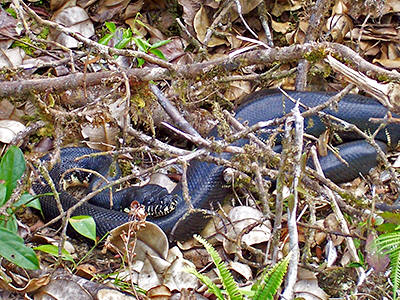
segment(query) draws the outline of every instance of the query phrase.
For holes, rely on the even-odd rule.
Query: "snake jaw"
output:
[[[171,213],[176,209],[177,205],[180,200],[179,196],[169,194],[160,199],[157,201],[158,203],[149,204],[145,204],[145,210],[148,215],[152,217],[162,217],[167,215]]]

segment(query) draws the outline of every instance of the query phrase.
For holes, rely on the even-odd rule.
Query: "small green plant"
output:
[[[113,46],[118,49],[123,49],[127,47],[132,41],[137,46],[138,50],[143,52],[147,54],[151,53],[160,58],[165,60],[166,59],[164,55],[158,48],[170,42],[170,40],[164,40],[151,44],[145,39],[140,35],[139,31],[132,32],[131,28],[121,28],[117,27],[115,23],[111,22],[106,22],[105,25],[109,32],[102,37],[98,42],[103,45],[108,45],[113,38],[118,41]],[[144,27],[148,27],[136,17],[134,23]],[[137,57],[138,66],[141,67],[145,63],[144,59]]]
[[[283,281],[284,276],[286,273],[290,257],[290,254],[269,270],[264,272],[261,280],[253,285],[251,291],[244,290],[239,288],[228,268],[211,244],[201,237],[195,234],[195,239],[201,243],[209,254],[217,268],[219,277],[225,290],[222,290],[206,276],[198,272],[194,268],[188,269],[188,272],[194,275],[208,287],[209,291],[215,295],[220,300],[224,300],[224,294],[229,300],[243,299],[244,295],[250,296],[253,299],[261,300],[268,299],[272,300],[278,289]]]
[[[19,201],[6,209],[6,213],[0,216],[0,255],[18,266],[27,269],[39,269],[39,262],[34,251],[29,247],[24,244],[24,240],[17,234],[17,226],[15,212],[19,206],[24,205],[37,207],[38,203],[31,195],[24,194]],[[25,171],[26,165],[22,151],[17,147],[11,146],[2,158],[0,162],[0,207],[2,207],[9,201],[18,181]]]
[[[376,240],[376,245],[379,251],[384,254],[388,255],[390,260],[391,272],[390,276],[393,286],[393,300],[397,299],[397,294],[400,283],[400,230],[399,225],[395,231],[387,233],[381,234]]]
[[[39,269],[39,262],[32,248],[26,246],[22,238],[18,236],[17,232],[18,228],[15,213],[19,208],[24,206],[34,208],[40,211],[41,209],[40,203],[37,198],[41,195],[35,196],[25,193],[21,195],[20,199],[11,205],[6,209],[4,214],[0,215],[0,255],[8,260],[21,267],[27,269]],[[22,151],[17,147],[11,146],[2,158],[0,162],[0,207],[4,207],[9,200],[19,180],[25,171],[26,165]],[[94,221],[92,217],[84,216],[72,217],[69,221],[72,227],[80,234],[96,242],[96,230]],[[51,245],[42,245],[33,249],[35,250],[39,250],[53,255],[58,257],[58,247]],[[62,260],[73,261],[71,255],[64,249],[62,251]]]

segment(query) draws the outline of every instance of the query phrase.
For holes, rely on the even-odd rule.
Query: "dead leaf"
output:
[[[318,285],[318,284],[317,280],[301,280],[297,281],[294,288],[295,296],[297,298],[301,298],[305,300],[325,300],[329,299],[329,295],[324,292]]]
[[[59,10],[54,15],[52,19],[53,21],[58,23],[75,32],[79,33],[83,36],[87,38],[91,37],[95,33],[93,24],[85,10],[77,6]],[[75,48],[79,46],[79,42],[73,38],[63,33],[52,30],[50,35],[53,40],[63,45],[68,48]]]
[[[22,121],[22,117],[25,115],[24,111],[17,109],[14,104],[13,104],[9,101],[5,99],[0,102],[0,120],[9,119],[17,121]]]
[[[82,277],[89,280],[93,278],[97,273],[97,270],[95,266],[91,264],[81,264],[76,267],[76,271],[75,275]]]
[[[18,286],[14,283],[12,282],[12,278],[6,276],[6,272],[2,271],[2,275],[0,278],[0,285],[1,289],[6,290],[11,292],[24,293],[31,293],[47,285],[50,281],[50,275],[45,275],[38,278],[33,278],[28,281],[24,286]],[[14,274],[8,271],[9,275],[12,276],[14,275],[19,277],[21,275]]]
[[[195,15],[193,23],[195,32],[197,33],[197,37],[200,42],[203,42],[205,38],[208,27],[209,29],[210,23],[207,14],[207,10],[202,5]],[[225,40],[212,36],[209,41],[207,46],[209,47],[213,47],[221,45],[226,44]]]
[[[194,26],[194,19],[196,14],[199,10],[201,6],[201,2],[200,2],[196,0],[178,0],[178,3],[182,6],[183,12],[182,18],[187,25],[189,30],[192,35],[195,35]]]
[[[379,273],[384,273],[387,269],[389,265],[390,261],[389,256],[378,251],[377,244],[376,246],[375,239],[377,238],[376,234],[374,234],[370,233],[367,238],[365,249],[366,253],[366,260],[369,266],[373,267],[376,272]]]
[[[17,121],[11,120],[0,120],[0,142],[8,144],[9,143],[15,138],[18,133],[25,130],[27,128],[23,124]]]
[[[117,141],[115,140],[120,130],[116,127],[112,127],[112,124],[107,123],[102,126],[94,126],[90,124],[85,124],[81,126],[82,128],[81,133],[84,139],[88,139],[90,144],[94,147],[94,149],[104,150],[104,145],[115,145]]]
[[[4,50],[0,49],[0,68],[8,67],[9,68],[18,67],[21,65],[26,54],[25,53],[21,48],[12,48],[14,49],[10,49]]]
[[[274,2],[274,6],[271,12],[272,15],[276,17],[283,15],[281,14],[287,11],[294,11],[298,10],[303,6],[302,1],[298,0],[293,0],[291,1],[276,1]]]
[[[55,11],[59,9],[64,9],[68,7],[71,7],[76,6],[76,0],[68,1],[70,0],[51,0],[50,3],[50,9],[53,11]]]
[[[224,249],[227,253],[231,254],[241,250],[236,242],[230,242],[236,240],[243,230],[247,229],[257,223],[261,222],[264,218],[263,213],[254,208],[247,206],[239,206],[231,209],[228,215],[230,222],[224,226],[221,222],[217,228],[217,232],[223,232],[228,236],[225,238],[221,235],[217,235],[217,239],[223,242]],[[242,236],[242,241],[248,245],[252,245],[267,242],[271,236],[271,225],[268,220],[256,226],[252,230]]]
[[[52,279],[48,284],[40,289],[35,295],[35,299],[39,300],[52,299],[73,299],[88,300],[92,300],[92,297],[89,292],[88,292],[78,284],[72,280],[60,279]]]
[[[100,300],[109,300],[113,299],[124,300],[136,300],[137,298],[133,296],[129,296],[118,291],[111,289],[102,289],[97,292],[97,299]]]
[[[12,37],[17,37],[21,33],[16,30],[20,27],[18,27],[18,20],[14,18],[9,14],[1,7],[0,8],[0,21],[1,19],[0,26],[0,49],[7,49],[12,45],[13,41]],[[18,30],[21,31],[21,29]]]
[[[125,20],[136,17],[137,13],[143,8],[144,0],[139,0],[135,2],[128,5],[122,15],[122,19]]]
[[[137,260],[144,261],[148,255],[158,256],[164,259],[167,257],[168,251],[169,246],[168,239],[163,231],[156,225],[150,222],[145,222],[145,227],[141,230],[136,233],[137,239],[134,251]],[[118,227],[112,230],[107,238],[107,242],[113,245],[123,253],[125,252],[125,247],[123,242],[119,236],[124,232],[128,232],[130,230],[129,226],[131,226],[132,222],[129,222]]]
[[[229,268],[242,276],[248,281],[252,279],[252,271],[248,264],[244,264],[239,262],[229,261]]]
[[[92,19],[97,22],[100,23],[104,23],[105,21],[109,20],[119,13],[122,14],[122,13],[128,5],[131,2],[128,0],[101,0],[98,4],[98,8],[96,12],[92,15]]]
[[[353,23],[350,17],[344,14],[335,14],[328,19],[326,25],[328,30],[335,41],[342,41],[348,32],[350,32],[353,28]]]
[[[332,213],[325,218],[324,222],[324,226],[327,230],[336,232],[340,232],[341,230],[340,224],[338,222],[334,214]],[[343,236],[333,235],[331,237],[335,247],[339,245],[344,241],[344,237]]]
[[[159,285],[152,288],[147,291],[146,296],[150,298],[151,299],[155,299],[159,300],[168,299],[172,296],[172,294],[170,290],[167,286],[163,285]]]
[[[290,22],[277,22],[272,19],[271,22],[271,26],[274,31],[285,34],[286,33],[293,28],[293,24]]]
[[[226,100],[231,101],[238,99],[246,95],[250,94],[251,90],[251,85],[249,81],[234,81],[230,83],[230,87],[226,90],[225,95]]]
[[[191,274],[186,271],[187,268],[194,268],[193,263],[185,259],[181,256],[176,256],[176,258],[172,261],[170,265],[165,272],[163,278],[163,283],[168,286],[170,290],[180,290],[184,288],[189,289],[196,289],[199,283],[197,277]]]

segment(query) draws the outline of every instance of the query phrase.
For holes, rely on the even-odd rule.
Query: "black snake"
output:
[[[113,200],[116,209],[129,205],[131,201],[139,199],[151,209],[161,212],[159,217],[149,216],[148,220],[157,224],[168,234],[172,240],[182,240],[186,239],[203,228],[207,220],[207,216],[202,211],[197,211],[187,214],[187,204],[182,198],[182,187],[179,183],[169,195],[165,189],[151,185],[140,188],[127,188],[114,193]],[[321,158],[321,163],[326,176],[336,183],[349,181],[357,177],[360,173],[364,174],[377,164],[377,156],[374,148],[355,134],[346,132],[341,135],[344,143],[338,146],[342,157],[350,164],[346,166],[331,154]],[[228,192],[223,179],[222,174],[224,167],[209,163],[195,160],[190,162],[187,172],[187,178],[190,198],[194,209],[208,209],[224,199]],[[379,125],[369,122],[369,118],[384,118],[388,110],[373,99],[357,95],[347,95],[339,103],[336,109],[327,109],[323,111],[355,125],[365,132],[373,133]],[[262,91],[248,95],[248,101],[236,110],[236,118],[242,122],[247,121],[248,125],[252,125],[260,121],[270,120],[282,116],[293,108],[294,104],[279,93],[272,93],[268,91]],[[86,203],[74,211],[73,215],[89,215],[93,217],[97,226],[97,233],[100,237],[117,226],[129,220],[128,214],[120,211],[108,209],[109,201],[109,194],[106,190],[93,199],[96,204]],[[62,173],[72,167],[81,167],[94,170],[106,175],[114,159],[108,156],[102,156],[76,161],[76,157],[96,152],[87,148],[62,148],[61,155],[61,163],[54,166],[50,172],[52,179],[57,183]],[[325,92],[289,92],[289,95],[308,107],[314,107],[327,101],[333,95]],[[389,124],[376,135],[376,140],[386,152],[386,144],[397,145],[400,138],[400,125]],[[317,115],[305,120],[305,132],[318,137],[326,128],[325,124]],[[59,215],[54,198],[50,196],[43,196],[40,201],[46,219],[51,219]],[[64,209],[68,209],[76,203],[77,199],[61,189],[57,184]],[[51,192],[48,186],[36,183],[33,187],[37,194]],[[237,147],[246,144],[246,140],[242,139],[234,143]],[[224,153],[213,155],[229,159],[232,155]],[[217,131],[213,129],[210,135],[215,136]],[[47,155],[44,160],[48,159]]]

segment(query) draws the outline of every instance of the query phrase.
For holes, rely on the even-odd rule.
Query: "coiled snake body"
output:
[[[169,235],[171,240],[184,240],[202,229],[207,221],[207,217],[201,212],[186,214],[188,210],[187,205],[182,197],[182,187],[179,183],[169,195],[165,189],[149,185],[141,189],[127,188],[113,194],[114,208],[128,207],[130,202],[140,198],[144,205],[157,206],[165,214],[157,217],[150,216],[148,220],[156,223]],[[377,156],[374,148],[365,141],[353,133],[346,132],[341,135],[345,143],[338,146],[341,156],[350,164],[347,167],[331,154],[320,159],[325,175],[333,181],[339,183],[349,181],[357,177],[360,173],[365,174],[377,164]],[[223,200],[227,193],[222,176],[224,167],[210,163],[197,161],[192,161],[187,171],[189,194],[193,207],[208,209],[218,202]],[[247,96],[248,100],[236,110],[236,118],[242,122],[247,121],[249,125],[283,116],[293,108],[294,104],[280,93],[272,93],[268,91],[261,91]],[[324,109],[325,112],[355,125],[363,131],[373,133],[380,125],[369,122],[369,118],[384,118],[388,110],[373,99],[357,95],[347,95],[339,103],[337,109]],[[100,236],[129,220],[128,214],[120,211],[108,209],[109,201],[109,195],[108,191],[102,191],[94,200],[96,204],[86,203],[74,211],[73,215],[89,215],[93,217],[97,226],[97,234]],[[81,167],[94,170],[102,174],[107,173],[113,160],[107,156],[101,156],[75,161],[76,157],[96,152],[87,148],[62,148],[61,155],[61,162],[53,167],[50,174],[56,184],[60,180],[61,173],[72,167]],[[308,107],[314,107],[327,101],[333,95],[325,92],[289,92],[289,95]],[[389,141],[392,146],[397,144],[400,138],[400,125],[389,124],[376,135],[376,140],[384,151]],[[319,117],[314,116],[305,121],[305,132],[318,137],[327,128]],[[46,219],[51,219],[59,215],[54,198],[50,196],[43,196],[40,201]],[[56,185],[60,192],[60,198],[64,209],[68,209],[76,203],[77,199],[61,189]],[[36,193],[52,192],[48,186],[36,183],[33,187]],[[242,139],[233,144],[240,147],[248,141]],[[224,153],[217,156],[229,159],[231,154]],[[216,130],[212,130],[211,135],[216,135]]]

